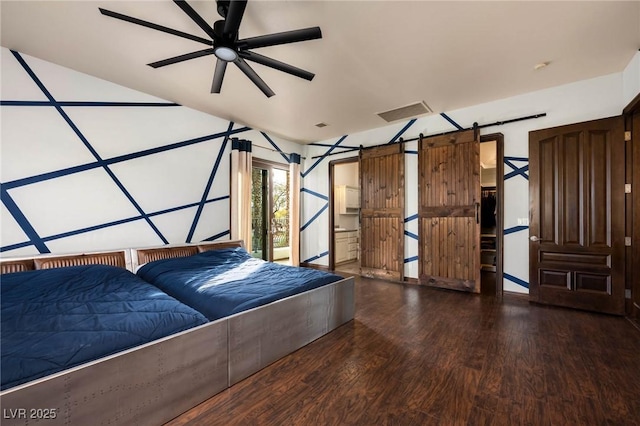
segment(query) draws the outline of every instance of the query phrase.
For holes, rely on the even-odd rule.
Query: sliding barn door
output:
[[[404,199],[405,195],[404,182],[404,158],[403,143],[384,146],[361,150],[360,155],[361,191],[361,275],[392,280],[402,280],[404,276]]]
[[[419,275],[420,283],[424,285],[480,293],[480,226],[479,222],[480,178],[479,141],[477,133],[470,130],[444,135],[421,139],[419,143]]]
[[[622,117],[610,118],[531,132],[529,136],[530,174],[530,299],[537,302],[616,314],[624,314],[624,196],[625,148]]]

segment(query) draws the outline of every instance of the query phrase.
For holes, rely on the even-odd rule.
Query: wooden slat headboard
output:
[[[139,265],[153,261],[164,259],[176,258],[190,256],[198,253],[198,250],[196,246],[185,246],[183,247],[155,248],[151,249],[142,249],[136,250],[137,256],[137,260]]]
[[[47,269],[63,267],[98,264],[107,265],[124,268],[127,268],[127,263],[125,251],[117,251],[115,252],[108,252],[58,256],[49,256],[35,257],[28,259],[12,260],[0,261],[1,271],[2,274],[32,270]]]
[[[26,259],[22,260],[8,261],[0,263],[0,274],[10,273],[21,272],[35,269],[34,261],[31,259]]]
[[[235,240],[233,241],[229,241],[210,243],[201,243],[197,245],[198,252],[202,252],[227,248],[243,247],[243,240]]]
[[[195,245],[175,246],[169,247],[165,246],[154,248],[133,249],[133,255],[134,268],[152,261],[189,256],[206,251],[228,248],[243,247],[242,241],[237,241],[227,241],[207,243],[202,243]]]

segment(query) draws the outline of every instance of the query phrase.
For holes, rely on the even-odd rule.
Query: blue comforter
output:
[[[218,319],[331,283],[342,279],[342,277],[317,270],[287,266],[273,263],[254,258],[242,248],[232,248],[203,252],[189,257],[161,260],[148,263],[140,268],[137,274],[145,280],[155,285],[165,292],[202,313],[210,320]]]
[[[164,293],[124,269],[101,265],[91,265],[6,274],[1,277],[1,388],[5,389],[111,354],[208,322],[201,314]]]

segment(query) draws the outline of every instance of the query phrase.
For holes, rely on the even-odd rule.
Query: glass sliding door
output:
[[[289,172],[285,165],[280,165],[254,160],[252,174],[252,220],[253,256],[265,260],[288,264],[290,252],[289,243]]]

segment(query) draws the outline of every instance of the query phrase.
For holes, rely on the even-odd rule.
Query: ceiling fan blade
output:
[[[239,56],[243,58],[293,75],[310,81],[314,78],[315,74],[291,65],[257,53],[248,51],[240,51]]]
[[[206,33],[213,39],[217,38],[212,27],[184,0],[174,0],[174,3],[179,7]]]
[[[255,72],[243,59],[239,57],[234,63],[238,66],[253,83],[268,97],[275,95],[275,94],[269,87]]]
[[[214,76],[211,89],[211,93],[220,93],[223,80],[227,66],[227,62],[220,59],[217,60]]]
[[[213,41],[200,37],[156,24],[136,18],[101,8],[98,9],[103,15],[128,22],[156,30],[205,44],[211,45]]]
[[[322,37],[321,31],[319,27],[308,28],[277,33],[260,36],[239,40],[237,44],[238,48],[243,49],[251,49],[276,45],[283,44],[292,43],[310,40],[317,39]]]
[[[238,33],[242,18],[247,4],[247,0],[231,0],[225,20],[225,24],[223,32],[224,36],[228,38]]]
[[[214,48],[205,49],[181,55],[163,60],[147,64],[154,68],[158,68],[188,60],[204,56],[210,55],[214,53]]]

